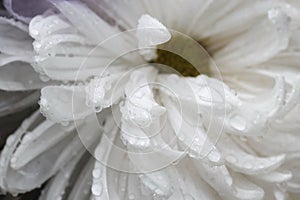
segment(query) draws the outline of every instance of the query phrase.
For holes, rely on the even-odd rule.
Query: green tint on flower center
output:
[[[183,37],[179,35],[178,36],[174,35],[176,36],[172,36],[171,40],[164,44],[158,46],[156,51],[157,57],[149,62],[151,63],[155,63],[159,64],[166,65],[162,71],[166,72],[171,70],[166,68],[170,67],[175,70],[183,76],[189,77],[193,77],[197,76],[201,74],[209,75],[209,64],[210,58],[208,54],[200,43],[196,42],[189,38]]]

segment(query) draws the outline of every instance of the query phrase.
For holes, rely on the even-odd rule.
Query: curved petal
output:
[[[66,123],[73,120],[80,119],[84,118],[93,112],[93,110],[89,108],[86,104],[84,88],[83,86],[46,86],[41,91],[41,98],[39,103],[41,112],[50,120],[55,122]]]
[[[271,157],[264,158],[262,157],[258,157],[255,155],[247,153],[244,151],[227,136],[223,135],[223,138],[220,139],[217,145],[219,146],[220,150],[224,156],[226,161],[227,165],[235,171],[245,174],[258,174],[267,173],[277,168],[282,164],[284,163],[285,159],[285,154],[283,154]]]
[[[33,39],[29,36],[28,31],[28,27],[23,24],[12,19],[8,19],[3,17],[0,17],[0,29],[1,27],[0,38],[1,39],[0,48],[1,52],[5,53],[5,54],[30,57],[33,57],[32,46]]]
[[[13,62],[4,66],[0,66],[0,88],[1,90],[12,91],[23,91],[30,90],[39,89],[47,85],[52,83],[50,82],[47,83],[42,81],[38,73],[34,70],[30,64],[22,62]]]
[[[253,28],[236,38],[226,46],[214,54],[214,58],[216,63],[224,69],[229,70],[229,69],[233,70],[238,67],[245,67],[261,63],[271,58],[280,52],[288,47],[289,39],[290,37],[289,18],[285,11],[279,7],[277,8],[273,8],[268,11],[268,19],[266,19],[260,24],[255,25]],[[252,42],[252,41],[256,39],[256,42]]]
[[[18,92],[11,92],[1,91],[0,89],[0,117],[14,113],[20,111],[25,108],[28,107],[32,106],[37,103],[38,100],[40,96],[40,92],[38,91]]]
[[[57,174],[47,185],[39,199],[40,200],[50,200],[58,198],[64,199],[69,198],[67,199],[82,200],[88,200],[90,196],[90,190],[92,175],[93,159],[87,159],[84,157],[90,157],[86,155],[78,154],[73,160],[66,164]],[[67,189],[71,187],[71,190]]]
[[[224,165],[212,167],[204,163],[202,163],[197,160],[193,160],[195,167],[198,171],[202,178],[216,190],[222,198],[227,199],[263,199],[264,195],[264,191],[259,187],[251,182],[241,175],[234,173],[230,173]]]
[[[45,147],[48,147],[47,150],[42,146],[43,144],[37,145],[37,150],[31,144],[30,148],[26,148],[27,145],[34,142],[34,138],[38,140],[40,139],[49,137],[49,134],[57,134],[57,132],[51,133],[51,125],[49,130],[45,123],[43,123],[44,119],[37,112],[34,115],[24,122],[18,130],[7,140],[7,144],[2,152],[0,162],[2,163],[0,172],[1,176],[0,184],[4,192],[8,191],[13,194],[23,193],[38,187],[53,175],[70,160],[86,150],[85,149],[79,138],[74,132],[71,134],[67,134],[60,140],[55,137],[50,137],[50,139],[44,143]],[[60,130],[61,132],[68,131],[63,129],[63,126]],[[24,149],[24,158],[22,153],[19,152]],[[52,131],[60,131],[54,128]]]

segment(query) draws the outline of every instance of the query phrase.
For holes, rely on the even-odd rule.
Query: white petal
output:
[[[109,193],[108,187],[109,189],[107,173],[108,168],[106,166],[108,163],[110,159],[115,159],[110,156],[113,146],[113,142],[118,132],[117,128],[114,123],[112,117],[110,117],[112,116],[108,117],[105,123],[104,128],[105,132],[109,132],[109,134],[103,134],[103,135],[100,142],[97,146],[94,153],[96,161],[95,164],[94,168],[95,174],[93,175],[92,188],[92,199],[97,200],[108,200],[114,197],[115,193]]]
[[[37,157],[64,139],[74,131],[75,127],[72,123],[69,127],[63,127],[62,125],[53,123],[53,122],[46,120],[37,126],[34,130],[25,132],[26,133],[20,142],[13,155],[16,159],[17,162],[11,163],[11,167],[17,170],[23,167],[31,161],[36,157]]]
[[[0,18],[0,27],[1,31],[0,35],[1,41],[0,48],[1,52],[6,53],[4,54],[23,56],[27,56],[31,57],[32,55],[32,40],[28,34],[28,29],[26,26],[19,22],[17,22],[12,19],[8,19],[1,17]]]
[[[264,62],[274,56],[281,51],[287,48],[289,40],[290,34],[289,26],[288,17],[280,8],[274,8],[269,11],[269,19],[247,31],[242,35],[238,37],[222,49],[215,54],[214,53],[214,58],[217,64],[223,67],[228,67],[232,69],[236,67],[244,67],[253,65]]]
[[[32,66],[27,63],[21,62],[13,62],[4,66],[0,66],[0,89],[4,90],[13,91],[40,89],[46,85],[46,83],[41,80],[39,75],[32,67]]]
[[[156,19],[148,15],[142,15],[138,22],[137,32],[137,36],[139,40],[139,47],[146,47],[153,46],[165,43],[166,42],[171,39],[171,35],[165,26],[160,22]]]
[[[242,199],[262,199],[264,195],[264,191],[260,188],[243,177],[235,173],[229,173],[227,169],[224,165],[220,166],[216,166],[212,167],[196,160],[194,160],[195,167],[198,169],[198,172],[204,180],[206,180],[218,193],[222,198],[229,199],[235,199],[233,198]]]
[[[47,185],[39,199],[42,200],[49,200],[63,198],[63,196],[67,196],[67,188],[70,183],[71,185],[70,181],[72,173],[76,170],[76,165],[80,164],[79,163],[80,158],[82,157],[82,153],[77,155],[74,159],[66,164],[57,174]]]
[[[1,102],[0,107],[0,117],[14,113],[20,111],[25,108],[33,105],[38,101],[40,94],[40,93],[35,91],[25,92],[8,92],[2,91],[0,92],[1,96],[0,101]]]
[[[103,77],[96,77],[92,79],[91,80],[85,88],[86,97],[87,105],[92,108],[97,112],[100,112],[101,110],[110,106],[117,103],[123,98],[125,85],[128,80],[128,78],[129,74],[119,73],[112,73],[114,74],[103,75]]]
[[[250,174],[267,173],[277,168],[282,164],[283,164],[285,160],[285,156],[284,154],[266,158],[260,157],[247,153],[244,151],[227,136],[224,135],[224,138],[220,139],[218,146],[219,146],[221,151],[224,156],[228,166],[234,170],[238,172],[240,172],[244,174]]]
[[[46,86],[41,91],[41,98],[39,103],[41,112],[50,120],[56,122],[66,122],[71,121],[76,119],[80,119],[85,117],[93,112],[86,104],[85,97],[84,86],[73,86],[75,87],[67,86]]]
[[[151,87],[155,79],[157,74],[157,70],[151,67],[142,68],[138,69],[131,73],[130,78],[128,82],[125,87],[125,91],[126,99],[123,106],[121,107],[122,117],[126,120],[140,127],[147,127],[151,125],[151,123],[161,116],[165,111],[165,109],[157,103],[154,99],[154,95]]]
[[[102,41],[106,38],[118,32],[116,28],[112,27],[99,17],[92,11],[83,4],[84,3],[73,1],[63,1],[51,0],[54,4],[71,23],[83,34],[93,41],[97,43]],[[100,29],[98,28],[101,27]]]
[[[2,178],[1,183],[3,190],[15,194],[22,193],[33,189],[38,187],[53,175],[67,162],[77,155],[85,150],[80,141],[79,138],[71,134],[64,139],[58,142],[47,150],[33,158],[26,165],[22,166],[17,164],[20,169],[15,169],[13,168],[16,163],[26,163],[21,160],[25,159],[27,158],[18,155],[14,155],[15,150],[22,140],[24,139],[23,145],[27,139],[25,131],[34,131],[39,123],[44,120],[38,115],[36,114],[23,123],[16,133],[12,135],[11,139],[9,139],[5,148],[2,152],[1,160],[2,164],[0,172]],[[24,134],[24,138],[22,138]]]

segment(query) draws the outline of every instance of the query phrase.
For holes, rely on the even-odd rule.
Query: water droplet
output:
[[[98,183],[99,184],[95,184],[91,187],[93,188],[91,189],[93,194],[96,196],[100,196],[102,193],[102,188],[100,184]]]
[[[38,50],[40,49],[42,45],[40,44],[42,43],[36,42],[32,43],[34,44],[34,48]]]
[[[48,82],[50,79],[51,78],[46,75],[40,74],[40,79],[44,82]]]
[[[94,169],[92,173],[93,177],[95,178],[99,178],[101,175],[101,170],[99,169]]]
[[[13,135],[9,136],[6,142],[7,147],[8,146],[12,146],[14,142],[15,138],[15,137],[16,136]]]
[[[225,182],[229,185],[232,185],[233,183],[232,177],[229,175],[225,175],[224,180],[225,178]]]
[[[24,137],[23,136],[22,143],[25,144],[32,140],[32,139],[31,135],[29,135],[28,131]]]
[[[237,162],[237,158],[235,156],[231,155],[227,156],[226,157],[226,161],[231,162],[229,163],[233,163]]]
[[[12,157],[11,160],[11,164],[15,164],[17,161],[17,157]]]
[[[244,166],[246,169],[250,169],[254,167],[253,166],[250,162],[246,162],[244,165]]]
[[[221,160],[221,156],[220,153],[219,153],[216,151],[211,151],[208,156],[208,159],[213,162],[219,162]]]
[[[178,140],[184,141],[185,139],[185,135],[183,133],[179,133],[178,138],[180,139]]]
[[[102,107],[100,106],[95,106],[94,109],[95,113],[96,111],[97,113],[102,111]]]
[[[231,127],[239,131],[242,131],[246,129],[246,121],[240,116],[236,115],[234,116],[230,119],[230,123]]]
[[[37,36],[39,33],[39,31],[35,29],[34,29],[30,31],[31,35],[33,36]]]
[[[68,126],[69,125],[69,121],[62,121],[61,124],[63,126]]]
[[[128,200],[134,200],[135,199],[135,195],[133,194],[129,194],[128,198],[130,199]]]

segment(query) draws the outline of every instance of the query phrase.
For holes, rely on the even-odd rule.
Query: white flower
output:
[[[35,53],[34,69],[43,76],[56,81],[63,81],[63,85],[50,84],[41,90],[40,109],[47,119],[36,113],[26,120],[17,132],[9,138],[0,158],[0,184],[2,191],[15,194],[25,192],[37,187],[54,175],[40,199],[68,198],[72,199],[276,199],[299,198],[300,184],[298,173],[299,147],[298,143],[300,84],[298,60],[299,56],[300,18],[299,5],[294,1],[242,1],[182,1],[178,0],[150,1],[129,1],[115,0],[102,2],[52,1],[59,12],[48,12],[32,19],[29,26],[30,34],[34,39],[33,45]],[[214,61],[200,48],[196,48],[201,44]],[[179,76],[169,70],[176,70],[185,76]],[[169,69],[162,67],[153,63],[168,65]],[[200,69],[200,75],[192,65]],[[95,161],[86,150],[95,156]],[[177,54],[185,55],[182,59]]]

